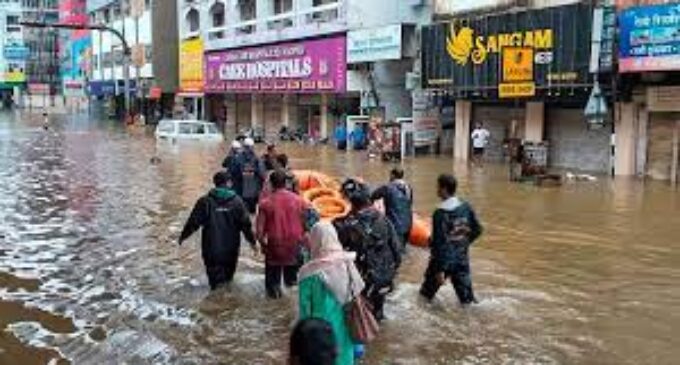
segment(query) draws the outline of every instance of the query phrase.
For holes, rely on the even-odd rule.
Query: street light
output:
[[[123,47],[123,66],[125,107],[126,115],[129,115],[130,111],[130,88],[129,71],[131,56],[131,50],[122,33],[115,29],[104,25],[90,24],[72,24],[56,23],[34,22],[20,22],[19,24],[26,27],[56,29],[83,30],[90,30],[107,31],[112,33],[120,40]]]

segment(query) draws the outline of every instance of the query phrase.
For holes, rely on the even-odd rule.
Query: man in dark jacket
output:
[[[412,188],[403,180],[404,176],[404,171],[399,168],[393,168],[390,173],[390,182],[382,186],[374,191],[371,197],[373,201],[383,200],[386,215],[394,227],[397,234],[400,238],[403,245],[402,250],[403,252],[408,241],[412,225],[413,213],[412,209],[413,199]]]
[[[254,250],[256,243],[249,215],[243,202],[230,187],[230,178],[227,172],[219,172],[212,177],[215,187],[206,195],[200,198],[196,203],[184,227],[179,240],[180,244],[202,227],[202,254],[211,290],[215,290],[219,286],[232,281],[238,261],[242,232]]]
[[[476,302],[472,287],[469,260],[469,246],[482,234],[482,228],[472,207],[467,203],[456,197],[457,183],[456,179],[450,175],[441,175],[438,179],[438,194],[443,201],[433,215],[433,231],[431,239],[431,258],[425,274],[425,280],[421,287],[420,294],[429,300],[433,299],[440,287],[445,283],[446,279],[450,279],[461,304],[465,306]]]
[[[250,138],[246,138],[244,142],[244,148],[242,152],[233,167],[231,173],[234,179],[234,187],[236,192],[243,200],[251,214],[255,214],[260,193],[262,189],[266,176],[262,162],[257,156],[254,150],[254,141]]]
[[[268,147],[264,155],[263,153],[262,160],[263,166],[266,172],[269,172],[281,167],[278,164],[277,158],[278,154],[276,147],[272,142],[266,146]]]
[[[401,245],[392,225],[386,217],[371,205],[370,193],[367,186],[354,182],[354,187],[343,183],[343,190],[348,195],[352,205],[352,209],[348,217],[337,219],[333,222],[337,229],[339,238],[345,249],[357,253],[356,265],[366,284],[363,294],[371,304],[373,308],[374,316],[379,320],[384,319],[383,308],[386,296],[393,288],[393,282],[401,262],[400,247]]]

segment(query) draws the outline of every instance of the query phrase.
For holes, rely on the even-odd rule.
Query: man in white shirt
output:
[[[477,164],[481,164],[483,162],[483,158],[490,139],[491,135],[489,131],[483,127],[482,123],[477,122],[475,128],[471,134],[472,143],[473,147],[473,162]]]

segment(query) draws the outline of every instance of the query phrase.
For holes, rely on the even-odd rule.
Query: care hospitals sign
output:
[[[392,60],[401,59],[402,55],[402,28],[401,24],[397,24],[384,27],[357,30],[348,32],[347,37],[347,62],[352,63],[371,62],[383,60]]]

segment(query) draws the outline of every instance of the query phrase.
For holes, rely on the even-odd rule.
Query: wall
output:
[[[650,113],[648,128],[647,170],[646,175],[654,179],[666,180],[670,179],[671,173],[672,149],[673,130],[675,126],[676,120],[680,120],[680,113]]]
[[[584,120],[582,109],[563,109],[546,106],[546,138],[550,145],[549,159],[551,166],[570,169],[606,173],[610,168],[610,153],[611,131],[608,127],[598,130],[588,130]]]
[[[151,27],[153,51],[153,59],[152,61],[156,86],[160,87],[165,93],[171,93],[177,90],[179,83],[179,66],[178,62],[179,46],[178,23],[172,20],[177,19],[177,2],[166,0],[153,0],[152,5],[152,22]]]
[[[422,1],[426,5],[411,6],[412,1],[396,0],[347,0],[348,5],[347,10],[347,22],[349,30],[364,28],[369,28],[383,25],[403,23],[416,23],[422,24],[431,20],[431,6],[429,1]]]

